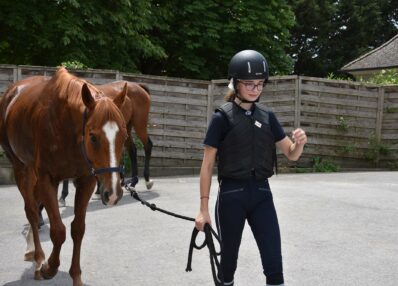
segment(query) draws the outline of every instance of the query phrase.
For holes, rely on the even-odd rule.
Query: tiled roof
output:
[[[397,35],[379,47],[374,49],[358,58],[347,64],[340,69],[343,71],[347,71],[366,70],[370,69],[391,68],[398,67],[398,33]]]

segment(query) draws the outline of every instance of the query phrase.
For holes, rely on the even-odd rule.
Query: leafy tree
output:
[[[292,31],[292,44],[290,52],[295,61],[294,70],[296,74],[324,77],[329,73],[340,74],[339,69],[346,64],[363,54],[375,48],[393,37],[398,31],[397,15],[398,7],[396,0],[302,0],[296,1],[290,0],[296,16],[296,24]]]
[[[166,50],[167,58],[156,63],[144,64],[149,70],[144,69],[144,73],[159,74],[165,73],[169,75],[205,79],[226,77],[228,63],[233,54],[243,49],[255,49],[263,53],[270,63],[272,73],[286,73],[292,71],[292,63],[285,50],[290,37],[289,29],[293,24],[294,18],[291,10],[285,1],[271,1],[267,3],[260,1],[223,1],[205,0],[199,1],[167,0],[158,0],[152,5],[155,9],[153,15],[162,24],[155,27],[152,31],[153,37],[162,36],[158,38],[159,44]]]
[[[83,1],[73,0],[24,0],[14,1],[0,0],[0,61],[5,63],[43,65],[55,66],[64,61],[78,61],[91,68],[112,68],[121,70],[138,71],[137,65],[139,57],[159,59],[165,57],[164,49],[152,43],[146,32],[152,28],[150,20],[151,5],[147,0],[131,0],[101,1],[87,0]]]
[[[271,73],[277,74],[291,72],[292,63],[285,50],[289,41],[289,29],[293,24],[294,18],[291,10],[284,0],[264,2],[259,0],[251,1],[232,0],[227,2],[211,0],[194,1],[176,0],[117,0],[113,1],[99,0],[22,0],[16,1],[0,0],[0,62],[6,63],[56,66],[63,62],[77,62],[92,68],[107,68],[144,73],[205,79],[226,77],[227,65],[232,55],[240,50],[249,48],[258,50],[264,54],[270,63]]]

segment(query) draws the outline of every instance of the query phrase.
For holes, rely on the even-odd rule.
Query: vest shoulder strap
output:
[[[229,123],[233,122],[232,112],[234,103],[230,102],[226,102],[215,110],[215,112],[220,112],[227,118]]]
[[[262,104],[258,103],[255,103],[256,108],[257,108],[265,112],[269,112],[267,113],[271,112],[271,109]]]
[[[223,104],[220,107],[216,108],[215,112],[221,112],[225,114],[227,114],[231,111],[233,107],[233,103],[231,102],[227,102]]]
[[[263,105],[259,104],[256,103],[256,111],[254,114],[256,118],[256,119],[260,119],[263,122],[267,124],[269,124],[269,114],[273,111],[267,107]]]

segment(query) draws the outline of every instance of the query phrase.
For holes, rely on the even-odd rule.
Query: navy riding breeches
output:
[[[273,201],[273,197],[267,180],[242,180],[224,179],[220,181],[220,190],[216,206],[216,222],[219,234],[223,244],[223,252],[221,256],[221,262],[225,285],[233,285],[234,274],[237,266],[238,253],[246,219],[252,231],[261,255],[263,269],[268,285],[278,285],[283,284],[283,276],[280,233],[277,217]]]

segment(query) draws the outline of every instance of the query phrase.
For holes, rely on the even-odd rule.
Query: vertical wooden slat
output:
[[[298,75],[296,79],[295,78],[296,83],[295,96],[295,112],[294,123],[294,127],[296,128],[300,127],[300,123],[301,105],[301,79]]]
[[[18,81],[18,67],[17,66],[13,68],[13,82],[16,83],[14,82]]]
[[[214,102],[213,85],[214,85],[213,81],[211,81],[208,86],[207,103],[207,122],[206,126],[208,126],[210,122],[212,114],[213,114],[213,100]]]
[[[19,65],[17,68],[17,81],[21,80],[22,78],[22,69]]]
[[[382,124],[383,119],[384,101],[384,93],[385,95],[384,87],[379,87],[378,92],[378,103],[377,108],[376,127],[375,134],[377,142],[379,142],[379,144],[381,140]]]

